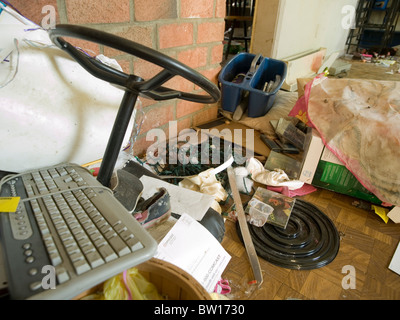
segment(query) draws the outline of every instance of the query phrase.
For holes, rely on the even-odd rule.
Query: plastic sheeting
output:
[[[47,32],[35,25],[25,25],[4,11],[0,15],[0,48],[11,48],[12,52],[5,61],[0,63],[0,151],[0,170],[18,172],[44,166],[65,162],[83,164],[103,157],[108,140],[124,91],[92,76],[61,50],[52,45]],[[130,130],[128,130],[124,141],[129,142]]]
[[[374,194],[383,202],[394,205],[400,206],[400,82],[368,80],[319,78],[307,84],[305,91],[305,98],[295,106],[296,112],[306,112],[309,121],[320,133],[325,144],[368,190]],[[306,110],[301,111],[301,103]]]

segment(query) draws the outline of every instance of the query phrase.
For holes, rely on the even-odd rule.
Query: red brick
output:
[[[145,80],[147,80],[151,78],[157,74],[162,70],[162,67],[141,59],[137,59],[134,63],[133,66],[134,74],[141,77]]]
[[[175,76],[175,77],[166,82],[163,86],[176,90],[184,92],[192,92],[194,89],[194,84],[188,80],[180,76]]]
[[[183,100],[179,100],[177,103],[176,111],[176,115],[178,119],[187,115],[198,111],[204,108],[204,105],[199,103],[191,102]]]
[[[195,0],[197,1],[189,0],[181,0],[181,4],[180,17],[183,18],[209,18],[213,17],[213,11],[214,1],[208,0]]]
[[[226,0],[217,0],[216,3],[216,8],[215,17],[218,18],[224,18],[226,15]]]
[[[183,63],[191,67],[192,68],[196,68],[207,65],[207,58],[208,48],[206,47],[198,47],[194,49],[185,50],[178,53],[178,60]]]
[[[223,44],[217,44],[219,45],[215,45],[211,50],[211,64],[221,63],[223,59]]]
[[[153,39],[152,41],[153,30],[153,26],[140,26],[134,25],[136,26],[130,26],[122,28],[121,31],[111,32],[121,37],[138,43],[148,47],[152,47]],[[114,57],[123,54],[122,52],[105,46],[104,50],[104,54],[109,57]]]
[[[155,128],[159,128],[164,125],[173,120],[173,112],[174,108],[173,101],[169,103],[164,103],[152,106],[143,110],[145,114],[145,119],[141,129],[141,134],[145,133],[151,129]]]
[[[197,39],[197,43],[204,43],[222,41],[224,37],[224,31],[225,25],[224,21],[219,21],[221,22],[205,22],[198,25]]]
[[[208,108],[201,111],[193,116],[193,126],[194,126],[211,121],[216,119],[218,115],[218,104],[213,104]]]
[[[128,74],[131,74],[130,61],[130,59],[126,60],[128,59],[116,59],[118,63],[121,67],[124,72]]]
[[[152,99],[143,97],[139,97],[139,100],[140,98],[142,108],[152,105],[158,102]]]
[[[69,23],[74,24],[106,23],[111,23],[130,22],[130,7],[129,0],[84,0],[86,1],[78,0],[65,0],[66,4],[67,14]]]
[[[148,21],[164,19],[170,19],[177,18],[176,0],[151,0],[153,1],[145,0],[134,0],[134,15],[136,21]]]
[[[159,38],[159,48],[161,49],[189,45],[193,44],[193,23],[175,23],[173,24],[169,24],[161,25],[158,30]]]
[[[32,0],[28,1],[24,0],[9,0],[10,4],[25,17],[35,23],[41,26],[42,25],[42,21],[49,13],[48,11],[42,12],[44,6],[49,5],[53,6],[56,10],[56,23],[60,23],[59,13],[57,7],[57,0]]]

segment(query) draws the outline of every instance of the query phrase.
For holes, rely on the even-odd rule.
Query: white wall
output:
[[[346,17],[342,12],[342,8],[347,5],[357,6],[357,0],[280,0],[280,6],[278,12],[278,22],[275,28],[275,39],[271,53],[271,58],[282,59],[297,54],[311,50],[315,50],[322,47],[327,48],[327,56],[336,51],[344,52],[348,31],[342,27],[342,20]]]

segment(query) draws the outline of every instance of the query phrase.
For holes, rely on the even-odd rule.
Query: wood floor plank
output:
[[[293,288],[287,285],[283,284],[282,284],[279,289],[275,296],[274,295],[274,300],[307,300],[307,297],[306,297],[293,289]]]
[[[339,300],[341,296],[342,290],[342,286],[331,282],[320,276],[314,273],[310,273],[307,279],[300,292],[301,294],[305,296],[309,299],[316,300]]]

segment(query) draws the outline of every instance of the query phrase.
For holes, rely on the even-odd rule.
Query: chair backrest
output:
[[[253,16],[254,12],[255,0],[226,0],[226,16]]]

